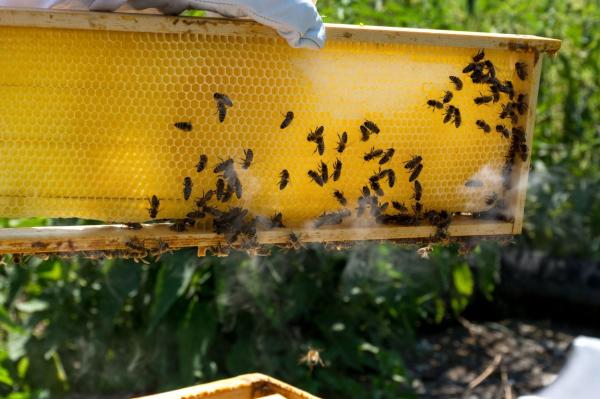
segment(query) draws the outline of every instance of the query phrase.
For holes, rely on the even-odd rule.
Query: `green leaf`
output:
[[[7,385],[11,388],[14,383],[14,382],[8,370],[0,365],[0,383]]]
[[[53,261],[46,261],[39,265],[36,269],[36,273],[39,278],[44,279],[50,280],[57,281],[61,280],[62,276],[63,269],[62,269],[60,261],[57,260]]]
[[[435,301],[435,312],[434,319],[435,323],[439,323],[438,324],[442,322],[444,318],[446,310],[446,307],[443,300],[439,298],[438,297]]]
[[[189,384],[202,377],[202,366],[205,365],[205,356],[210,344],[212,341],[217,329],[217,323],[216,310],[212,304],[208,302],[204,302],[192,301],[188,306],[183,320],[178,329],[178,341],[180,365],[180,372],[181,384]]]
[[[190,258],[182,264],[177,261],[182,258],[179,256],[171,256],[166,259],[158,275],[154,291],[155,300],[151,309],[151,320],[149,324],[148,332],[152,332],[157,325],[169,310],[173,304],[180,296],[184,294],[191,280],[197,260],[194,258]]]
[[[0,328],[1,328],[9,332],[16,333],[22,332],[23,330],[20,326],[13,322],[8,312],[5,308],[4,306],[0,305]]]
[[[24,379],[26,374],[29,367],[29,359],[26,355],[25,357],[21,358],[18,363],[17,366],[17,374],[20,379]]]
[[[467,262],[462,262],[453,266],[452,275],[454,286],[458,294],[465,296],[470,296],[473,292],[473,288],[474,284],[472,274],[468,265]]]
[[[8,355],[10,360],[15,361],[26,354],[25,346],[29,340],[30,335],[26,333],[8,333],[7,343]]]
[[[30,301],[17,303],[15,306],[19,311],[26,313],[33,313],[45,310],[48,308],[49,304],[45,301],[37,299],[31,299]]]

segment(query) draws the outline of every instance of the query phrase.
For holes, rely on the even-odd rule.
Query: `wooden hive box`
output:
[[[75,217],[113,223],[150,221],[149,200],[154,195],[161,201],[156,219],[182,219],[195,208],[194,200],[215,187],[219,176],[212,170],[220,160],[233,159],[240,191],[224,204],[213,198],[209,204],[226,212],[232,206],[248,210],[247,218],[281,213],[286,228],[258,228],[257,243],[286,244],[292,231],[305,242],[428,239],[440,231],[425,218],[428,211],[445,211],[454,216],[446,232],[453,237],[513,235],[521,233],[542,57],[559,49],[559,40],[528,36],[338,25],[327,24],[328,42],[322,51],[291,49],[273,30],[248,21],[105,13],[0,9],[0,149],[0,216],[9,218],[40,217]],[[119,225],[6,229],[0,232],[0,253],[40,253],[90,251],[131,251],[131,240],[160,252],[160,248],[198,247],[200,252],[228,240],[213,230],[212,217],[206,217],[184,232],[175,232],[159,222],[134,231]],[[407,207],[404,217],[370,217],[369,201],[358,199],[370,176],[391,169],[395,174],[394,183],[385,172],[379,182],[383,191],[373,205],[373,213],[395,214],[394,201]],[[336,161],[342,164],[340,179],[317,185],[307,174],[325,162],[331,175]],[[422,158],[418,180],[423,192],[419,202],[414,201],[415,184],[404,164],[417,154]],[[343,208],[351,214],[338,225],[314,226],[320,215],[338,212]],[[381,156],[366,162],[363,156],[372,149],[395,149],[390,161],[380,166]],[[214,93],[225,93],[233,103],[220,123]],[[462,72],[481,49],[486,55],[475,68],[481,70],[485,78]],[[323,154],[306,136],[323,125]],[[502,89],[495,100],[477,106],[474,98],[494,95],[492,86]],[[239,162],[247,148],[253,150],[254,161],[247,170]],[[428,106],[428,100],[440,101],[448,90],[453,97],[439,109]],[[366,120],[376,122],[379,134],[361,132]],[[190,199],[184,200],[183,183],[188,176],[193,186]],[[280,174],[285,168],[291,180],[285,189],[279,190]],[[202,173],[195,170],[201,154],[207,155],[208,165]],[[526,146],[521,160],[517,150],[506,168],[511,146],[521,147]],[[285,114],[291,110],[295,115],[288,128],[280,129]],[[336,150],[344,131],[349,140],[343,153]],[[348,202],[342,208],[332,193],[341,191]],[[464,86],[458,91],[448,76],[459,76]],[[522,63],[528,77],[519,79],[515,64]],[[176,122],[190,122],[192,130],[176,128]],[[476,124],[480,119],[491,127],[488,134]],[[522,142],[516,142],[513,127],[523,132]],[[497,80],[493,80],[485,62],[490,60]],[[496,131],[497,124],[507,127],[507,137]],[[449,105],[460,111],[460,126],[455,111],[448,111]],[[367,216],[358,216],[360,206]]]

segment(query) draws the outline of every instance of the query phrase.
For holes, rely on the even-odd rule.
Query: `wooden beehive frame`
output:
[[[0,253],[20,253],[27,254],[64,252],[127,250],[125,242],[135,236],[150,248],[165,242],[171,248],[198,247],[201,255],[209,248],[223,241],[222,237],[212,232],[195,231],[176,233],[169,230],[167,225],[147,225],[142,230],[132,231],[121,225],[27,228],[0,230]],[[186,18],[165,16],[67,11],[53,11],[0,9],[0,26],[143,32],[176,33],[196,32],[272,38],[275,34],[271,29],[249,21],[239,21],[210,18]],[[533,36],[411,29],[373,27],[327,24],[327,33],[329,38],[341,41],[355,41],[385,43],[401,43],[491,49],[504,49],[534,53],[536,62],[532,75],[533,89],[529,99],[529,110],[535,110],[543,55],[555,53],[560,47],[560,41]],[[449,229],[449,234],[456,237],[521,234],[529,166],[529,159],[513,171],[513,191],[507,200],[515,211],[512,222],[473,219],[469,217],[456,217]],[[336,242],[357,240],[394,240],[426,238],[435,234],[435,227],[423,225],[414,227],[381,226],[346,229],[335,228],[309,229],[294,229],[304,242]],[[259,233],[258,240],[261,244],[287,243],[291,231],[287,229],[278,229]],[[535,118],[533,111],[528,118],[526,129],[527,142],[532,143]]]
[[[232,399],[256,399],[260,398],[269,399],[318,399],[318,397],[309,394],[273,378],[259,373],[253,373],[214,382],[186,388],[160,394],[138,398],[139,399]]]

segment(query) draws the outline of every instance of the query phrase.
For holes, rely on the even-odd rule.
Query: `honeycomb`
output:
[[[378,167],[377,161],[366,162],[361,158],[371,147],[397,150],[389,166],[397,172],[397,183],[391,190],[385,184],[383,201],[396,200],[410,205],[413,187],[402,164],[415,154],[422,155],[424,167],[419,179],[423,187],[423,208],[470,212],[485,210],[484,195],[501,191],[500,171],[510,142],[493,130],[499,119],[499,104],[476,106],[473,100],[485,86],[475,85],[461,71],[478,49],[330,40],[323,51],[290,49],[281,39],[201,33],[153,33],[6,27],[0,27],[0,198],[1,217],[75,217],[108,221],[148,221],[148,198],[156,194],[161,200],[159,218],[181,218],[193,208],[193,198],[215,186],[216,176],[211,170],[220,159],[235,158],[244,196],[229,202],[268,216],[282,211],[286,225],[301,225],[326,211],[340,208],[332,193],[341,189],[354,209],[360,189]],[[533,54],[486,48],[486,57],[494,62],[499,80],[512,79],[516,92],[529,93],[533,80],[519,81],[513,65],[519,60],[533,66]],[[451,103],[461,109],[462,127],[442,123],[443,114],[426,107],[428,98],[440,99],[446,89],[455,92]],[[308,179],[307,172],[323,160],[331,167],[338,157],[343,164],[341,178],[320,187]],[[324,125],[325,153],[321,158],[306,137],[311,129]],[[224,122],[219,124],[214,92],[226,93],[233,102]],[[359,126],[367,119],[376,122],[382,132],[361,143]],[[347,131],[350,140],[343,155],[335,152],[338,134]],[[246,171],[238,163],[247,147],[254,151],[254,162]],[[192,200],[183,200],[183,179],[188,175],[193,181]],[[281,169],[288,169],[292,181],[283,191],[277,188]],[[194,169],[200,154],[207,154],[210,166],[200,174]],[[464,82],[463,91],[454,91],[447,76],[458,75]],[[296,114],[290,126],[282,131],[279,126],[288,110]],[[485,119],[493,128],[487,135],[475,126],[476,119]],[[180,121],[192,121],[193,131],[182,131],[173,126]],[[465,188],[466,180],[476,178],[485,184],[480,188]]]

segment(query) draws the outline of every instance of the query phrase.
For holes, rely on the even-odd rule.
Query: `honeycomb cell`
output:
[[[424,189],[423,208],[470,212],[485,210],[484,195],[502,191],[499,175],[510,143],[493,130],[499,123],[500,103],[476,106],[472,100],[487,88],[473,83],[461,71],[477,49],[402,44],[329,41],[322,51],[298,51],[275,39],[191,33],[173,34],[0,27],[0,149],[0,215],[4,217],[77,217],[111,221],[142,221],[148,218],[146,199],[156,194],[161,200],[160,218],[181,218],[191,209],[182,197],[183,176],[192,177],[194,197],[217,182],[212,170],[219,160],[234,157],[245,192],[241,200],[233,199],[229,205],[242,204],[256,214],[283,213],[288,226],[301,226],[315,217],[338,206],[331,193],[338,188],[346,194],[352,209],[361,188],[378,168],[377,162],[365,163],[361,156],[371,148],[395,148],[396,154],[386,166],[396,170],[396,187],[384,187],[383,201],[397,200],[412,205],[413,186],[402,164],[416,154],[422,155],[424,167],[419,179]],[[518,60],[533,64],[533,54],[486,49],[487,57],[495,63],[498,80],[513,80],[516,92],[529,94],[532,81],[517,82],[513,64]],[[444,115],[425,106],[428,99],[440,99],[445,90],[453,90],[448,75],[461,76],[465,89],[455,92],[451,104],[461,109],[462,124],[459,129],[442,121]],[[337,158],[344,163],[340,180],[321,187],[310,181],[306,173],[322,160],[331,167]],[[309,130],[325,125],[325,154],[321,158],[306,138]],[[223,124],[219,122],[213,92],[226,93],[234,102]],[[359,126],[367,119],[377,122],[382,132],[362,143]],[[246,172],[239,169],[239,160],[247,147],[254,150],[254,162]],[[348,131],[349,143],[343,155],[335,151],[339,132]],[[292,181],[284,191],[277,190],[280,170],[288,168]],[[207,154],[210,166],[199,175],[194,168],[200,154]],[[287,110],[296,114],[288,129],[278,128]],[[192,121],[192,132],[179,131],[172,125],[179,121]],[[475,120],[484,119],[493,129],[488,135],[476,128]],[[465,180],[477,178],[485,184],[483,188],[465,189]],[[520,125],[526,126],[527,116],[521,117]]]

